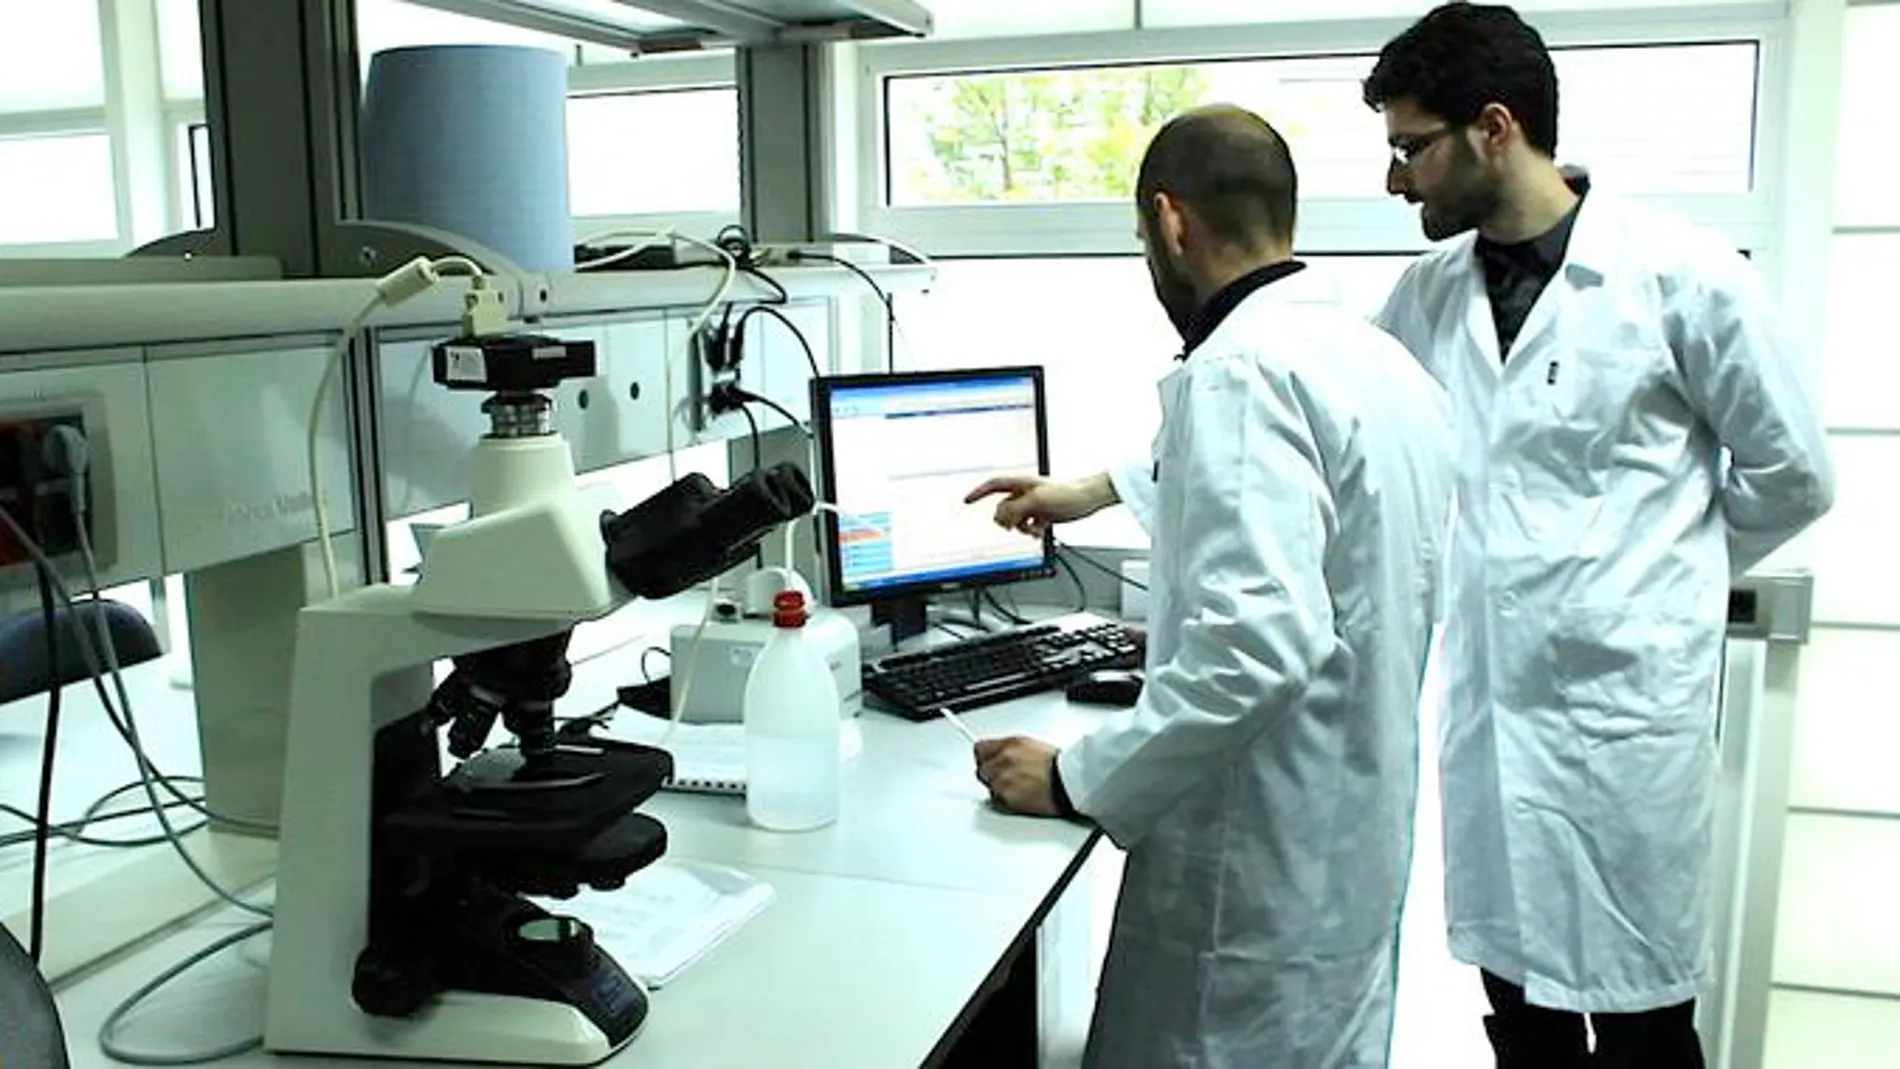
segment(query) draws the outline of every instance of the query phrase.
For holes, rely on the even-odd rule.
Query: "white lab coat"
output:
[[[1093,1069],[1254,1069],[1261,1066],[1350,1069],[1385,1065],[1391,1024],[1397,928],[1409,857],[1416,784],[1416,701],[1443,549],[1451,474],[1449,415],[1442,393],[1393,340],[1337,308],[1299,303],[1306,278],[1299,274],[1252,293],[1161,387],[1163,422],[1149,464],[1114,473],[1119,491],[1153,535],[1146,687],[1140,701],[1058,757],[1070,799],[1129,852],[1085,1063]]]
[[[1503,363],[1480,264],[1466,235],[1410,266],[1379,318],[1449,389],[1458,431],[1458,497],[1447,591],[1441,761],[1449,932],[1453,956],[1524,986],[1532,1004],[1578,1012],[1640,1012],[1694,999],[1709,966],[1716,702],[1729,582],[1823,513],[1833,494],[1823,432],[1763,285],[1744,259],[1709,233],[1595,193],[1582,205],[1563,265],[1538,300]]]

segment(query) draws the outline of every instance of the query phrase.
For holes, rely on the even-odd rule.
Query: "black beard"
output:
[[[1199,298],[1192,284],[1169,262],[1164,259],[1150,262],[1150,270],[1154,291],[1165,312],[1179,334],[1186,340],[1199,311]]]
[[[1474,155],[1466,148],[1459,156],[1456,167],[1446,188],[1432,200],[1422,202],[1421,226],[1428,239],[1436,242],[1478,227],[1497,213],[1502,203],[1501,183],[1482,172]]]

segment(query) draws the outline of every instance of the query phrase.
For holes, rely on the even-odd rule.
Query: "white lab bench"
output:
[[[1099,834],[1076,824],[1006,815],[992,809],[974,776],[969,745],[947,722],[914,723],[869,709],[858,719],[864,746],[843,770],[844,801],[837,824],[812,832],[785,835],[751,828],[739,797],[661,793],[640,808],[667,825],[670,856],[732,865],[773,884],[777,899],[709,956],[654,996],[643,1033],[607,1064],[656,1069],[751,1066],[896,1067],[931,1065],[1036,1066],[1040,927],[1094,848]],[[139,1050],[190,1052],[261,1032],[266,935],[250,947],[225,952],[186,973],[129,1016],[118,1038]],[[101,1021],[130,992],[186,955],[255,918],[228,908],[130,948],[61,985],[57,993],[74,1069],[113,1066],[95,1041]],[[130,779],[132,765],[86,686],[67,689],[60,751],[74,756],[57,767],[58,817],[73,817],[94,797]],[[173,686],[170,659],[129,669],[125,674],[148,746],[168,773],[196,770],[190,694]],[[982,735],[1033,734],[1061,744],[1083,735],[1103,714],[1047,694],[971,712],[965,719]],[[40,725],[28,702],[0,712],[21,713],[0,724],[0,797],[29,810],[36,765]],[[573,716],[608,705],[615,686],[638,680],[640,642],[575,667],[574,685],[559,712]],[[55,890],[82,869],[95,874],[142,852],[93,850],[60,845],[52,880]],[[320,1057],[277,1058],[258,1050],[218,1065],[362,1068],[376,1062]],[[87,892],[96,908],[139,910],[141,888],[117,881],[114,899]],[[4,882],[24,888],[29,849],[0,851]],[[668,605],[667,617],[691,609]]]

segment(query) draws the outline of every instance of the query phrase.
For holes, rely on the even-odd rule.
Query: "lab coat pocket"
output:
[[[1560,709],[1583,740],[1606,742],[1642,736],[1669,735],[1685,729],[1689,720],[1686,696],[1694,683],[1689,648],[1694,626],[1673,611],[1636,605],[1608,607],[1572,607],[1560,610],[1551,636],[1550,665]]]
[[[1682,975],[1697,968],[1710,854],[1714,781],[1713,711],[1698,699],[1708,684],[1697,651],[1701,629],[1672,610],[1633,608],[1565,612],[1558,631],[1559,694],[1573,729],[1580,776],[1567,808],[1575,838],[1581,943],[1597,958],[1589,971],[1612,986],[1637,986],[1649,974]]]
[[[1598,491],[1600,474],[1610,466],[1615,447],[1643,404],[1644,395],[1661,370],[1659,354],[1639,347],[1579,348],[1539,355],[1541,362],[1528,369],[1520,388],[1532,402],[1527,408],[1538,415],[1528,437],[1531,453],[1542,456],[1544,471],[1561,485],[1587,495]]]

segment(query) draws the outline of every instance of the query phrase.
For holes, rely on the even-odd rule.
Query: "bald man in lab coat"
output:
[[[999,805],[1017,812],[1092,820],[1129,853],[1086,1056],[1091,1069],[1374,1069],[1387,1063],[1400,906],[1405,885],[1416,783],[1416,707],[1451,491],[1449,420],[1441,391],[1393,339],[1327,302],[1291,252],[1297,179],[1285,141],[1257,115],[1222,106],[1188,113],[1164,126],[1147,150],[1136,186],[1140,231],[1156,293],[1186,343],[1179,367],[1160,384],[1163,423],[1147,462],[1077,482],[1008,478],[976,488],[971,500],[998,493],[997,522],[1033,533],[1125,501],[1153,536],[1146,684],[1137,704],[1062,751],[1032,738],[987,739],[976,746],[978,775]]]

